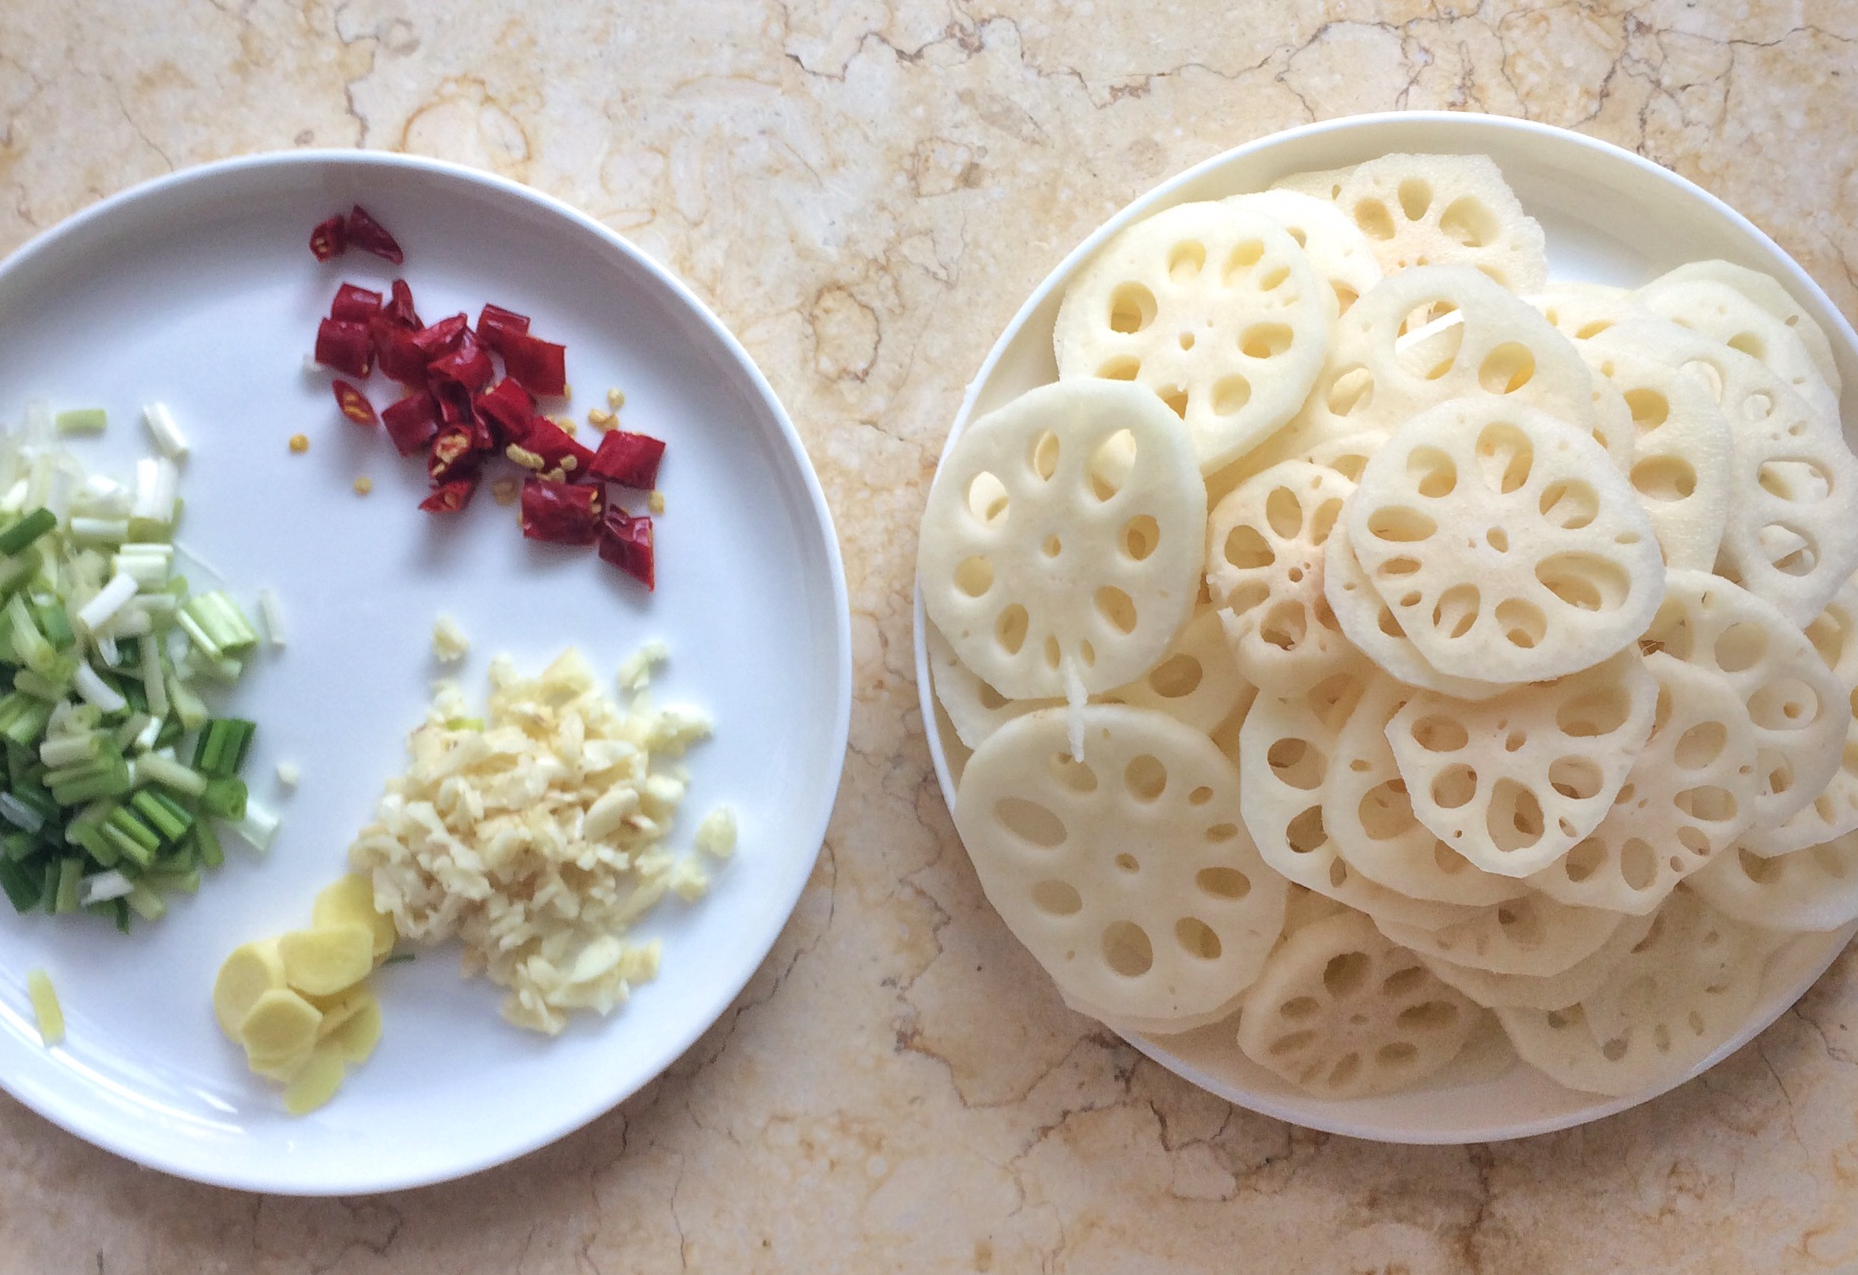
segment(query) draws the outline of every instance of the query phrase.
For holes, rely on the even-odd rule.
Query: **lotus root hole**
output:
[[[1401,556],[1388,559],[1380,564],[1374,574],[1383,579],[1396,579],[1417,574],[1421,565],[1418,559],[1408,556]]]
[[[1017,838],[1033,845],[1049,849],[1057,846],[1067,839],[1067,831],[1060,817],[1049,808],[1031,800],[1019,797],[1004,797],[995,802],[993,814],[998,823]]]
[[[1439,215],[1439,228],[1458,243],[1469,248],[1482,248],[1495,243],[1501,235],[1502,222],[1498,215],[1477,197],[1466,195],[1454,201]]]
[[[1053,753],[1048,760],[1048,768],[1053,779],[1059,786],[1070,792],[1081,795],[1096,791],[1099,783],[1094,769],[1086,762],[1075,760],[1067,750]]]
[[[1621,689],[1614,687],[1589,692],[1560,704],[1556,712],[1556,726],[1565,735],[1576,738],[1593,738],[1613,733],[1623,726],[1631,711],[1630,701]]]
[[[1351,1051],[1340,1058],[1331,1067],[1326,1081],[1330,1088],[1340,1089],[1352,1083],[1361,1070],[1362,1065],[1359,1053]]]
[[[1752,668],[1763,660],[1768,650],[1768,634],[1760,624],[1740,620],[1726,628],[1718,637],[1713,647],[1713,656],[1719,669],[1726,673],[1739,673]]]
[[[1421,222],[1432,205],[1433,193],[1430,183],[1420,177],[1407,177],[1397,187],[1397,195],[1403,214],[1408,221]]]
[[[1256,265],[1264,255],[1264,243],[1257,239],[1248,239],[1236,245],[1228,256],[1224,277],[1228,285],[1238,275]]]
[[[1125,334],[1135,334],[1147,328],[1157,315],[1157,302],[1151,290],[1141,282],[1125,281],[1111,293],[1109,323],[1112,331]]]
[[[976,598],[983,596],[992,589],[994,581],[994,568],[991,560],[983,556],[972,556],[957,564],[954,580],[956,587],[965,595]]]
[[[1122,355],[1107,360],[1097,369],[1096,376],[1102,379],[1134,382],[1139,375],[1141,368],[1140,360],[1132,356]]]
[[[1658,877],[1658,853],[1645,841],[1638,838],[1628,838],[1619,850],[1619,873],[1627,887],[1635,891],[1645,891]]]
[[[1729,347],[1737,350],[1759,361],[1764,360],[1766,356],[1765,344],[1757,334],[1750,332],[1742,332],[1734,335],[1725,342]]]
[[[1206,249],[1204,244],[1193,239],[1173,244],[1168,257],[1167,270],[1170,279],[1177,282],[1188,282],[1198,276],[1204,268],[1206,260]]]
[[[1673,454],[1651,456],[1637,462],[1630,471],[1630,480],[1635,490],[1643,497],[1661,503],[1669,503],[1689,498],[1696,490],[1697,472],[1687,459]]]
[[[1203,806],[1212,800],[1214,793],[1211,788],[1203,785],[1195,788],[1189,793],[1188,800],[1189,805],[1195,807]]]
[[[1301,996],[1289,1000],[1280,1005],[1278,1011],[1280,1016],[1293,1022],[1307,1020],[1320,1012],[1321,1003],[1313,997]]]
[[[967,496],[967,507],[977,522],[984,526],[990,526],[1005,519],[1008,513],[1009,499],[1006,487],[997,476],[983,470],[970,481]]]
[[[1331,382],[1326,397],[1326,405],[1330,413],[1338,417],[1345,417],[1358,410],[1365,410],[1371,404],[1374,386],[1373,376],[1366,368],[1354,367],[1343,371]]]
[[[1457,1005],[1449,1001],[1429,1000],[1403,1009],[1397,1017],[1398,1027],[1423,1033],[1437,1033],[1451,1029],[1458,1021],[1460,1011]]]
[[[1086,668],[1094,668],[1096,661],[1096,653],[1093,643],[1087,639],[1083,639],[1078,643],[1079,657]]]
[[[1394,1069],[1410,1065],[1418,1058],[1418,1047],[1407,1041],[1395,1041],[1380,1046],[1376,1051],[1377,1062],[1384,1067]]]
[[[1238,827],[1231,823],[1220,823],[1207,828],[1203,838],[1210,844],[1221,844],[1236,839],[1238,835]]]
[[[1245,523],[1238,523],[1229,530],[1223,543],[1221,552],[1226,563],[1239,571],[1254,571],[1273,565],[1276,555],[1268,540],[1257,528]]]
[[[1195,343],[1195,337],[1193,333],[1184,331],[1180,333],[1178,338],[1179,346],[1183,351],[1188,351],[1192,349]]]
[[[1062,917],[1074,915],[1082,909],[1082,896],[1070,883],[1055,879],[1044,879],[1035,884],[1032,890],[1032,900],[1037,909],[1051,916]]]
[[[1295,600],[1288,600],[1273,606],[1259,626],[1258,637],[1269,645],[1284,651],[1294,651],[1303,645],[1307,632],[1307,615],[1301,603]]]
[[[1633,421],[1640,433],[1646,433],[1664,424],[1669,417],[1669,402],[1665,395],[1658,390],[1639,387],[1625,391],[1624,396]]]
[[[1395,231],[1393,219],[1385,204],[1379,200],[1370,198],[1359,201],[1353,211],[1354,220],[1363,233],[1371,239],[1385,241],[1393,238]]]
[[[1819,719],[1821,708],[1817,694],[1810,685],[1796,678],[1786,677],[1772,679],[1762,684],[1748,700],[1751,719],[1757,727],[1767,731],[1782,732],[1799,731]]]
[[[1141,754],[1131,759],[1124,770],[1124,783],[1130,795],[1139,801],[1150,802],[1158,799],[1166,788],[1168,777],[1166,767],[1158,758],[1150,754]]]
[[[1631,585],[1631,579],[1625,567],[1613,560],[1596,554],[1575,552],[1552,555],[1538,562],[1534,573],[1538,582],[1562,603],[1575,609],[1592,612],[1608,612],[1621,607],[1626,601]]]
[[[1251,891],[1251,882],[1243,872],[1231,867],[1215,866],[1201,869],[1196,873],[1195,880],[1196,887],[1207,896],[1224,901],[1235,901],[1245,898]]]
[[[1396,779],[1379,784],[1362,796],[1357,808],[1357,819],[1362,829],[1370,839],[1383,842],[1401,835],[1413,827],[1416,822],[1403,782]]]
[[[1440,380],[1454,368],[1464,340],[1464,324],[1460,322],[1447,325],[1416,339],[1396,344],[1394,352],[1395,361],[1402,371],[1415,378],[1430,381]],[[1412,334],[1420,331],[1437,316],[1434,303],[1427,303],[1409,312],[1402,321],[1398,330],[1403,334]]]
[[[1580,842],[1567,852],[1561,863],[1561,870],[1568,881],[1577,884],[1587,880],[1604,865],[1607,855],[1606,847],[1596,839],[1590,838]]]
[[[1512,492],[1527,484],[1533,465],[1533,444],[1528,435],[1516,426],[1507,422],[1497,421],[1486,425],[1479,435],[1474,449],[1481,475],[1489,490],[1503,495]]]
[[[1516,342],[1506,342],[1493,349],[1478,367],[1478,379],[1481,386],[1490,394],[1512,394],[1527,385],[1534,376],[1536,364],[1533,353],[1525,346]]]
[[[1289,351],[1294,343],[1294,333],[1288,325],[1274,322],[1253,324],[1244,331],[1239,340],[1239,351],[1248,358],[1265,360],[1277,357]]]
[[[1550,763],[1547,776],[1551,788],[1561,796],[1570,800],[1583,801],[1591,800],[1599,794],[1603,783],[1603,775],[1600,766],[1590,758],[1581,756],[1563,756]]]
[[[1409,481],[1420,496],[1429,499],[1438,499],[1450,495],[1457,483],[1456,464],[1450,455],[1439,448],[1428,446],[1418,446],[1408,453],[1406,467]]]
[[[1497,917],[1500,933],[1512,944],[1525,948],[1539,946],[1546,936],[1546,928],[1540,911],[1527,898],[1498,905]]]
[[[1187,414],[1189,401],[1188,391],[1178,386],[1169,386],[1156,391],[1164,404],[1179,417],[1184,420]]]
[[[1814,461],[1795,457],[1765,461],[1758,470],[1758,483],[1767,493],[1792,503],[1807,504],[1821,502],[1832,493],[1832,480],[1824,466]]]
[[[1054,636],[1048,635],[1044,642],[1043,651],[1045,663],[1049,669],[1055,670],[1060,668],[1062,660],[1062,653],[1058,639]]]
[[[1321,807],[1317,805],[1307,808],[1292,819],[1286,829],[1286,843],[1292,852],[1299,855],[1311,853],[1327,843],[1327,836],[1323,821]]]
[[[1313,1030],[1307,1029],[1291,1033],[1276,1040],[1268,1047],[1268,1052],[1276,1057],[1299,1052],[1308,1046],[1316,1036]]]
[[[1103,932],[1101,946],[1104,961],[1116,973],[1129,978],[1139,978],[1150,970],[1153,964],[1153,950],[1148,934],[1138,925],[1127,920],[1111,923]]]
[[[1054,431],[1046,430],[1041,432],[1035,441],[1030,456],[1030,461],[1033,472],[1042,481],[1049,481],[1055,472],[1058,464],[1060,449],[1059,437]]]
[[[1301,738],[1287,737],[1273,741],[1268,750],[1266,758],[1275,778],[1286,785],[1301,791],[1312,791],[1322,784],[1326,770],[1326,759],[1322,751]]]
[[[1017,655],[1023,646],[1029,630],[1029,616],[1025,606],[1015,603],[1006,607],[1000,612],[995,624],[995,636],[997,644],[1009,655]]]
[[[1509,539],[1504,529],[1500,527],[1491,527],[1486,532],[1485,539],[1490,548],[1499,553],[1507,553],[1509,546]]]
[[[1453,585],[1442,593],[1435,604],[1431,618],[1432,627],[1450,639],[1459,639],[1469,633],[1478,621],[1481,608],[1481,595],[1476,585],[1466,582]],[[1501,624],[1503,616],[1499,607],[1498,619]]]
[[[1593,487],[1583,480],[1557,480],[1547,485],[1543,490],[1538,503],[1539,511],[1546,521],[1565,530],[1577,530],[1589,526],[1597,517],[1599,510],[1599,497]]]
[[[1325,990],[1332,999],[1339,1000],[1354,996],[1364,988],[1370,975],[1372,962],[1368,954],[1356,951],[1338,954],[1330,959],[1325,966],[1322,976],[1322,980]]]
[[[977,696],[983,708],[989,711],[996,711],[1004,707],[1009,701],[1006,697],[1000,694],[991,684],[977,679]]]
[[[1237,374],[1231,374],[1223,377],[1214,384],[1212,392],[1212,409],[1215,415],[1222,417],[1235,415],[1245,407],[1251,398],[1251,384],[1245,377]],[[1178,414],[1185,415],[1184,407],[1176,409]]]
[[[1175,926],[1175,935],[1180,948],[1190,956],[1209,961],[1218,960],[1222,953],[1222,944],[1216,932],[1204,922],[1195,917],[1185,917],[1178,920]]]
[[[1703,384],[1715,402],[1722,404],[1725,385],[1725,376],[1717,367],[1705,360],[1699,359],[1686,362],[1680,366],[1680,370]]]
[[[1127,874],[1134,874],[1140,871],[1140,865],[1137,859],[1131,854],[1124,852],[1116,855],[1113,860],[1114,866],[1119,870]]]
[[[1681,791],[1674,799],[1673,805],[1691,820],[1709,824],[1725,824],[1737,819],[1738,803],[1733,793],[1718,785],[1702,785]]]
[[[1520,729],[1513,729],[1505,737],[1503,745],[1505,751],[1511,753],[1520,752],[1527,742],[1527,731]]]
[[[1138,614],[1136,606],[1128,593],[1114,586],[1105,585],[1098,588],[1094,597],[1095,608],[1115,630],[1125,635],[1134,631],[1138,622]]]
[[[1057,534],[1047,535],[1041,546],[1041,551],[1047,559],[1058,557],[1062,551],[1062,540]]]
[[[1150,690],[1163,699],[1178,700],[1191,695],[1201,684],[1204,674],[1202,663],[1196,656],[1181,652],[1163,661],[1145,678]]]
[[[1130,519],[1124,526],[1120,538],[1123,550],[1131,560],[1142,561],[1149,557],[1159,545],[1160,540],[1159,525],[1154,517],[1144,514]]]
[[[1395,543],[1416,543],[1430,538],[1437,532],[1437,524],[1433,519],[1416,509],[1399,505],[1377,507],[1368,515],[1367,526],[1369,534],[1380,540]]]
[[[1445,714],[1430,714],[1415,721],[1410,728],[1411,738],[1422,748],[1431,752],[1455,752],[1465,747],[1469,741],[1468,731],[1458,718]]]
[[[1476,795],[1478,784],[1476,772],[1470,765],[1454,764],[1443,769],[1434,777],[1430,787],[1430,793],[1433,801],[1440,809],[1451,810],[1463,808]]]
[[[1539,842],[1545,831],[1542,809],[1534,791],[1512,778],[1505,777],[1498,780],[1493,789],[1491,799],[1486,809],[1486,823],[1492,843],[1499,852],[1512,853],[1532,847]]]

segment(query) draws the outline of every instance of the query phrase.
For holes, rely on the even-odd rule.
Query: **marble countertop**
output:
[[[1750,216],[1799,259],[1849,315],[1858,299],[1858,8],[1832,0],[1294,1],[1281,6],[1041,0],[847,0],[826,6],[661,0],[444,6],[424,0],[113,4],[97,0],[0,0],[0,254],[110,192],[179,167],[234,154],[311,145],[396,149],[462,161],[532,184],[594,214],[681,275],[740,336],[798,422],[842,535],[853,611],[856,699],[843,790],[811,884],[768,961],[724,1019],[661,1079],[587,1128],[521,1161],[453,1184],[373,1198],[302,1200],[241,1194],[168,1179],[89,1147],[0,1096],[0,1272],[212,1272],[1122,1271],[1243,1270],[1378,1275],[1831,1271],[1858,1261],[1858,966],[1849,955],[1767,1033],[1705,1077],[1631,1113],[1560,1135],[1468,1148],[1398,1148],[1312,1133],[1237,1109],[1182,1082],[1063,1004],[983,902],[933,779],[915,695],[908,607],[916,525],[934,462],[965,384],[1022,298],[1097,221],[1166,175],[1246,140],[1310,120],[1400,107],[1481,110],[1569,126],[1635,150],[1697,181]]]

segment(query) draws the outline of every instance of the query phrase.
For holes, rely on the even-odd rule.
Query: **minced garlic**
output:
[[[372,874],[376,902],[392,913],[399,935],[427,944],[460,937],[466,973],[482,971],[508,991],[501,1012],[514,1024],[554,1034],[564,1028],[568,1011],[589,1008],[605,1014],[626,1001],[632,986],[656,974],[659,944],[625,942],[625,930],[670,892],[692,901],[708,889],[708,877],[693,855],[675,856],[663,841],[687,789],[676,759],[711,732],[707,716],[690,708],[652,706],[645,685],[663,647],[655,643],[626,664],[631,701],[623,710],[603,695],[587,662],[571,648],[536,678],[520,678],[508,656],[499,654],[490,665],[491,695],[482,721],[473,717],[457,684],[439,683],[425,723],[410,735],[408,772],[389,781],[372,822],[349,849],[352,869]]]

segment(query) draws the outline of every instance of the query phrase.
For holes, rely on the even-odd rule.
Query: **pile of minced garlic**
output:
[[[507,990],[501,1013],[515,1025],[557,1034],[575,1009],[608,1013],[658,971],[660,943],[626,941],[627,929],[671,891],[692,902],[708,890],[708,875],[695,854],[675,855],[664,842],[689,781],[677,759],[712,731],[707,715],[688,707],[653,707],[647,687],[652,666],[667,656],[662,643],[651,643],[622,665],[618,683],[629,699],[623,709],[605,696],[585,658],[569,648],[536,678],[519,678],[510,657],[499,654],[488,668],[491,693],[484,717],[473,716],[457,683],[438,682],[426,722],[410,735],[407,773],[389,780],[373,821],[349,848],[351,867],[372,876],[375,901],[405,938],[429,944],[460,938],[466,975],[482,971]],[[722,806],[703,820],[694,838],[698,850],[720,860],[734,850],[735,820]]]

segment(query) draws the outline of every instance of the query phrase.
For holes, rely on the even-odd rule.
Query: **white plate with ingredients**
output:
[[[109,199],[28,244],[0,267],[0,420],[16,428],[28,400],[109,411],[108,434],[72,447],[90,466],[125,473],[148,448],[139,406],[163,400],[190,437],[179,540],[247,602],[266,586],[282,599],[288,647],[260,658],[222,707],[259,723],[256,749],[245,770],[254,795],[286,820],[267,856],[234,847],[195,897],[172,896],[167,916],[124,937],[97,918],[0,915],[0,1085],[76,1135],[156,1169],[242,1189],[317,1194],[387,1190],[443,1180],[510,1159],[579,1127],[651,1081],[717,1019],[767,955],[811,872],[838,786],[850,717],[849,623],[842,567],[825,500],[793,426],[743,348],[680,282],[599,223],[521,185],[451,165],[385,154],[311,152],[251,157],[176,174]],[[375,976],[386,1025],[381,1045],[327,1107],[295,1120],[214,1023],[209,997],[218,965],[236,944],[307,925],[312,896],[346,869],[346,847],[370,817],[385,779],[405,769],[405,735],[422,721],[433,678],[452,674],[481,706],[490,655],[508,651],[527,674],[575,645],[609,686],[620,662],[651,638],[671,649],[653,697],[705,709],[716,733],[687,757],[693,783],[668,844],[685,852],[705,811],[727,802],[740,820],[739,848],[693,905],[669,898],[633,933],[664,940],[662,971],[609,1018],[582,1014],[554,1040],[503,1023],[498,986],[460,976],[456,946],[428,950]],[[405,276],[426,322],[492,302],[532,317],[536,336],[566,345],[576,416],[623,388],[622,425],[665,440],[654,594],[591,552],[528,542],[485,484],[463,515],[442,520],[415,507],[428,487],[423,459],[399,458],[380,428],[357,428],[337,412],[328,373],[305,370],[319,322],[342,280],[380,291]],[[320,264],[307,248],[311,227],[359,202],[405,247],[404,267],[357,252]],[[27,1001],[27,971],[48,970],[68,1018],[64,1043],[43,1048]],[[430,639],[438,613],[453,615],[473,644],[462,667],[435,664]],[[302,772],[294,793],[274,778],[280,760]],[[384,407],[396,392],[377,373],[369,392]]]
[[[1394,152],[1489,155],[1546,234],[1550,282],[1587,281],[1635,287],[1686,261],[1719,257],[1773,275],[1828,333],[1844,381],[1858,380],[1858,336],[1799,265],[1741,215],[1694,184],[1632,153],[1574,133],[1514,119],[1452,113],[1406,113],[1348,118],[1282,132],[1229,151],[1168,180],[1131,203],[1092,233],[1033,292],[993,347],[963,400],[950,434],[950,445],[970,421],[1058,377],[1051,334],[1065,287],[1083,262],[1123,227],[1176,204],[1260,190],[1291,174],[1341,168]],[[1408,1092],[1343,1102],[1317,1098],[1289,1085],[1238,1052],[1231,1020],[1175,1036],[1125,1034],[1133,1046],[1186,1079],[1241,1106],[1309,1127],[1365,1138],[1404,1143],[1465,1143],[1517,1137],[1569,1127],[1635,1106],[1656,1094],[1616,1099],[1566,1089],[1516,1061],[1498,1032],[1474,1040],[1446,1071]],[[1834,959],[1854,933],[1850,927],[1836,933],[1802,935],[1769,961],[1758,1006],[1742,1030],[1690,1074],[1698,1074],[1745,1044],[1795,1002]],[[938,779],[950,808],[966,754],[932,692],[920,589],[915,613],[919,693]]]

